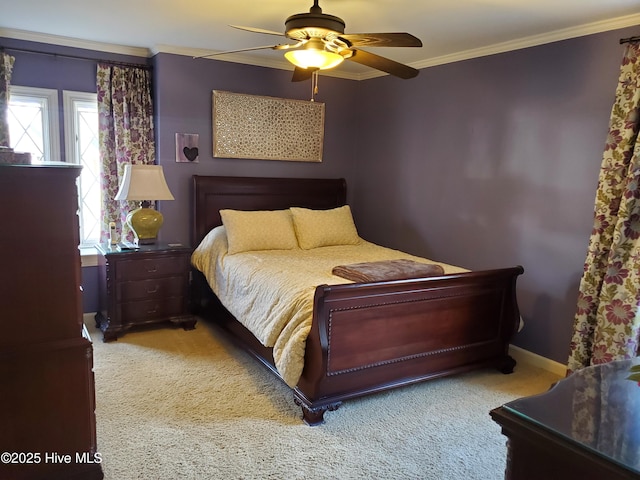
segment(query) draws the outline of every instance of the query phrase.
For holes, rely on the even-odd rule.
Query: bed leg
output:
[[[185,321],[181,323],[182,328],[186,331],[190,330],[194,330],[196,327],[197,320],[196,318],[192,318],[192,319]]]
[[[511,356],[507,355],[499,362],[498,367],[498,369],[501,373],[506,374],[512,374],[517,363]]]
[[[311,407],[307,405],[296,397],[294,397],[294,402],[302,408],[303,421],[310,426],[315,426],[320,425],[324,423],[324,413],[327,411],[334,411],[341,406],[342,402],[337,402],[326,405],[319,407]]]

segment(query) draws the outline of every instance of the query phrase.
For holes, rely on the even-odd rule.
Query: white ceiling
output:
[[[284,32],[284,20],[292,14],[308,12],[314,0],[103,0],[0,0],[0,36],[115,52],[149,56],[160,51],[196,56],[207,53],[283,43],[284,38],[234,29],[231,24]],[[423,40],[423,48],[371,48],[371,52],[419,68],[640,24],[640,0],[319,0],[324,13],[338,16],[346,22],[346,33],[408,32]],[[219,56],[215,59],[292,69],[278,51],[264,50],[257,52]],[[332,73],[349,78],[366,78],[379,75],[377,71],[349,62],[345,62]]]

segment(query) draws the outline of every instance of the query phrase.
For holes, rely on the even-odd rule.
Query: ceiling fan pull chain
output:
[[[318,93],[318,74],[319,70],[315,70],[312,74],[312,95],[311,102],[315,101],[315,97]]]

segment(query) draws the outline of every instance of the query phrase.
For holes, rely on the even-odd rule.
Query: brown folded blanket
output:
[[[356,282],[365,283],[383,281],[419,278],[443,275],[444,273],[442,266],[434,264],[425,264],[406,259],[398,259],[384,261],[368,262],[337,266],[333,268],[332,274]]]

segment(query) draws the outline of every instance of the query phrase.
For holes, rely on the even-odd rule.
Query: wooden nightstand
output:
[[[181,324],[186,331],[195,328],[196,318],[190,314],[189,306],[190,262],[191,248],[183,246],[170,246],[166,244],[145,245],[136,250],[120,251],[114,246],[97,244],[100,290],[100,309],[96,315],[96,326],[102,330],[104,342],[115,340],[127,330],[133,327],[165,322]]]

